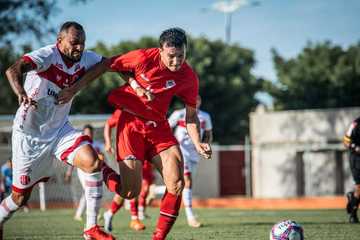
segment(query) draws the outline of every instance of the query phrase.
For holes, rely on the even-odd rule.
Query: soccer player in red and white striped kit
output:
[[[171,28],[166,30],[160,35],[158,48],[152,48],[135,50],[119,56],[115,56],[96,65],[75,85],[62,91],[59,96],[59,102],[66,102],[70,99],[81,89],[106,71],[111,71],[132,74],[133,78],[129,78],[129,83],[111,92],[108,99],[112,105],[123,110],[118,125],[118,160],[120,171],[120,176],[110,168],[104,167],[103,172],[106,184],[110,190],[119,193],[122,197],[131,198],[139,195],[141,187],[142,162],[146,159],[150,159],[162,176],[166,187],[166,191],[162,199],[160,207],[160,215],[152,239],[157,240],[165,239],[177,218],[181,202],[181,194],[184,186],[183,171],[183,160],[178,143],[172,132],[166,117],[172,98],[177,95],[185,104],[186,112],[186,127],[197,151],[208,160],[212,155],[210,144],[201,142],[199,131],[196,104],[199,82],[196,74],[190,66],[185,62],[187,41],[185,32],[179,28]]]
[[[67,164],[80,168],[84,173],[86,203],[87,207],[87,220],[83,235],[85,239],[110,240],[115,239],[112,235],[105,232],[97,225],[97,218],[102,196],[102,184],[101,163],[91,143],[91,139],[80,131],[75,130],[69,122],[68,117],[71,108],[72,98],[65,104],[58,105],[57,100],[58,93],[63,89],[72,85],[93,65],[102,61],[102,56],[90,51],[84,50],[85,44],[85,32],[82,26],[76,22],[69,21],[62,25],[58,34],[56,44],[46,46],[25,55],[7,69],[6,74],[10,84],[19,101],[19,107],[15,116],[13,127],[12,138],[13,182],[11,195],[3,200],[0,206],[0,224],[2,229],[4,223],[16,211],[27,202],[30,197],[33,186],[41,181],[47,181],[52,174],[52,159],[57,159]]]

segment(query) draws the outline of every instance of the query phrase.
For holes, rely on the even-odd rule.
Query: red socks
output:
[[[123,203],[122,201],[120,204],[119,204],[114,201],[111,202],[110,210],[112,214],[116,214],[117,211],[122,207]]]
[[[102,166],[103,180],[105,184],[109,190],[110,191],[115,193],[120,194],[121,182],[120,174],[119,176],[113,169],[109,167],[104,163],[103,168]]]
[[[134,197],[134,199],[131,199],[130,202],[130,212],[132,217],[136,217],[137,219],[138,215],[138,206],[137,201]]]
[[[180,196],[171,194],[166,191],[162,199],[160,209],[160,215],[158,220],[156,229],[153,235],[153,240],[164,240],[176,220],[181,204],[181,194]]]

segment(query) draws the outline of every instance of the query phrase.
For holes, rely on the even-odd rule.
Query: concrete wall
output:
[[[253,195],[256,197],[270,197],[274,198],[289,197],[293,197],[297,195],[296,189],[297,179],[296,170],[297,172],[296,155],[297,152],[304,152],[303,162],[305,177],[305,195],[333,195],[335,192],[335,178],[336,170],[334,154],[331,149],[337,149],[344,150],[341,142],[346,129],[355,118],[360,115],[360,108],[345,108],[341,109],[313,110],[270,112],[259,110],[250,115],[250,128],[252,148],[252,181]],[[345,179],[346,189],[351,188],[351,179],[348,168],[348,165],[344,164]],[[320,150],[330,149],[330,152],[326,151],[325,152]]]

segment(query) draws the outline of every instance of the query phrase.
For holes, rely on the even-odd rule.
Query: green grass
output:
[[[205,224],[203,228],[195,229],[191,228],[186,225],[185,217],[183,211],[181,214],[167,239],[170,240],[196,240],[227,239],[266,240],[268,239],[269,232],[273,224],[284,219],[290,219],[295,220],[304,227],[305,239],[312,240],[360,240],[360,224],[348,224],[346,215],[344,210],[289,211],[261,211],[230,209],[196,209],[199,219]],[[21,212],[16,213],[5,225],[4,230],[4,239],[24,240],[27,239],[81,239],[83,224],[72,220],[74,211],[70,209],[61,209],[59,210],[48,210],[44,213],[34,209],[28,214]],[[134,232],[128,228],[129,218],[129,212],[122,210],[114,217],[114,229],[113,234],[119,239],[134,239],[138,240],[147,239],[151,239],[151,234],[155,226],[158,213],[158,209],[152,208],[147,211],[152,217],[144,222],[148,228],[142,232]]]

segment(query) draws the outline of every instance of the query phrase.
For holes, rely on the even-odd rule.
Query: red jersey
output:
[[[118,108],[124,108],[138,115],[150,120],[159,121],[166,120],[166,115],[173,96],[178,96],[185,104],[195,108],[196,106],[196,98],[198,94],[199,82],[196,74],[188,64],[184,62],[179,70],[175,72],[170,71],[162,62],[160,58],[160,52],[158,48],[151,48],[149,49],[141,49],[129,52],[123,55],[116,56],[111,59],[109,67],[114,71],[123,72],[131,72],[134,76],[140,86],[151,91],[155,97],[153,101],[148,101],[145,96],[140,98],[136,94],[134,90],[127,84],[111,92],[108,99],[111,104]]]
[[[116,127],[121,113],[121,110],[117,109],[116,109],[112,115],[107,119],[107,124],[108,124],[110,128],[112,128]]]

